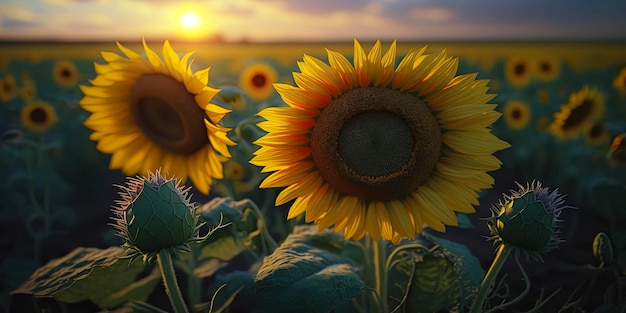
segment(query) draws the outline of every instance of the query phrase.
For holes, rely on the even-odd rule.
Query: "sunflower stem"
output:
[[[512,249],[506,244],[502,244],[499,248],[495,257],[490,267],[485,276],[480,289],[474,301],[471,306],[470,313],[479,313],[482,309],[489,293],[490,293],[493,283],[510,253]]]
[[[387,263],[386,256],[387,258],[386,252],[385,241],[381,239],[377,241],[374,241],[372,246],[373,250],[374,269],[375,279],[375,289],[379,297],[378,306],[378,312],[388,312],[387,301],[386,268]]]
[[[257,216],[262,222],[261,231],[261,235],[263,239],[264,245],[267,244],[268,251],[264,251],[268,254],[272,253],[278,246],[278,245],[271,235],[268,230],[268,225],[266,222],[263,214],[256,204],[252,201],[246,198],[245,203],[249,205]]]
[[[172,259],[171,255],[167,250],[161,249],[157,255],[157,262],[161,271],[162,277],[165,287],[166,291],[175,313],[188,313],[188,309],[180,291],[176,278]]]

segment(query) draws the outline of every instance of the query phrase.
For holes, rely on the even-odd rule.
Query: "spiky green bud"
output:
[[[158,170],[155,174],[149,172],[147,177],[138,177],[129,178],[126,186],[119,186],[122,200],[116,201],[118,206],[114,208],[116,222],[113,226],[118,230],[118,235],[125,240],[124,246],[128,247],[129,257],[133,258],[138,255],[143,255],[144,260],[151,260],[160,251],[164,249],[170,249],[173,254],[189,250],[188,243],[197,240],[198,226],[198,217],[195,211],[196,205],[190,202],[188,195],[189,188],[185,189],[179,186],[180,181],[163,177]]]
[[[561,240],[558,236],[559,232],[559,217],[563,209],[564,195],[559,194],[557,189],[549,193],[548,188],[542,188],[538,181],[524,187],[518,183],[519,191],[511,191],[511,195],[505,195],[504,200],[492,208],[493,215],[488,221],[488,226],[494,240],[499,243],[514,246],[520,252],[541,259],[541,255],[553,250]]]

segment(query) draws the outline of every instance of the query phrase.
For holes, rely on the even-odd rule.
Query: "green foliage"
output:
[[[142,262],[134,262],[130,264],[126,261],[119,258],[123,253],[123,249],[119,247],[111,247],[107,249],[88,248],[78,247],[65,256],[51,261],[37,270],[17,289],[11,294],[27,294],[37,297],[51,297],[62,302],[73,303],[88,300],[103,308],[110,308],[118,306],[131,300],[145,301],[153,290],[160,277],[157,272],[135,281],[138,274],[146,268]]]
[[[260,255],[264,254],[264,243],[261,237],[262,226],[263,226],[261,217],[256,214],[252,202],[247,199],[235,201],[230,198],[217,197],[199,207],[196,211],[202,220],[206,221],[208,227],[213,228],[220,224],[229,226],[218,229],[206,240],[202,244],[201,251],[199,259],[216,258],[227,262],[246,249],[254,255]]]
[[[256,276],[255,283],[257,302],[257,308],[259,313],[271,312],[275,313],[286,312],[328,312],[339,305],[345,303],[367,291],[350,259],[344,257],[339,254],[344,243],[343,236],[330,231],[318,232],[316,226],[298,226],[272,254],[264,258],[263,263]]]
[[[416,239],[414,243],[407,242],[397,248],[392,254],[389,261],[390,266],[388,275],[394,283],[388,286],[390,304],[407,312],[432,312],[444,309],[453,309],[462,310],[466,305],[469,298],[475,294],[480,287],[485,272],[480,266],[479,260],[464,245],[426,234]]]

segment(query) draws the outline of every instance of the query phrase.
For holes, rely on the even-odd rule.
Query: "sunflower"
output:
[[[590,145],[597,145],[604,142],[604,141],[608,139],[608,131],[604,125],[603,123],[595,123],[588,127],[585,132],[585,136],[587,141]]]
[[[246,171],[244,167],[240,163],[236,161],[231,159],[225,164],[224,173],[225,180],[226,179],[233,181],[239,181],[244,179],[246,175]]]
[[[504,116],[506,123],[510,129],[519,130],[525,127],[529,123],[531,115],[529,105],[523,101],[515,100],[511,100],[505,103],[504,110]]]
[[[20,90],[20,95],[22,99],[28,102],[34,100],[36,96],[36,88],[34,80],[27,75],[23,75],[25,76],[22,79],[22,86]]]
[[[127,175],[142,174],[162,168],[164,172],[182,179],[188,176],[201,193],[208,194],[213,178],[220,179],[224,176],[222,163],[231,157],[226,145],[235,145],[225,134],[229,129],[217,124],[230,111],[209,102],[220,90],[207,87],[209,68],[193,73],[189,62],[192,52],[185,54],[181,59],[166,40],[163,46],[163,59],[144,42],[143,44],[147,59],[118,43],[119,48],[127,57],[111,52],[102,52],[103,59],[109,63],[103,65],[95,63],[96,78],[90,81],[93,86],[80,86],[85,96],[79,103],[84,109],[92,113],[85,121],[85,125],[95,131],[89,138],[98,142],[97,149],[112,155],[110,169],[120,169]]]
[[[530,59],[522,56],[514,56],[507,60],[504,70],[506,79],[511,86],[516,87],[523,87],[527,85],[530,81],[532,77],[533,69],[532,63]]]
[[[560,73],[560,61],[556,57],[552,56],[544,56],[537,59],[535,63],[536,68],[534,72],[538,80],[542,82],[550,82],[554,80]]]
[[[17,83],[15,79],[12,75],[7,75],[1,79],[0,80],[0,100],[3,102],[7,102],[11,100],[16,97],[17,93]]]
[[[625,66],[615,78],[613,81],[613,87],[617,90],[622,93],[626,93],[626,68]]]
[[[549,103],[550,101],[550,92],[546,89],[539,89],[537,92],[537,102],[544,105]]]
[[[576,137],[582,133],[593,122],[604,113],[604,95],[597,89],[584,86],[581,90],[570,95],[569,102],[561,107],[560,111],[554,114],[554,120],[550,126],[550,130],[557,138],[564,139],[571,139]]]
[[[273,94],[274,90],[273,85],[277,79],[277,74],[274,68],[270,65],[266,63],[261,62],[259,63],[255,63],[248,66],[241,72],[239,79],[239,87],[251,98],[256,101],[261,101],[269,98]]]
[[[33,101],[22,107],[20,115],[21,124],[28,130],[35,133],[41,133],[46,131],[59,121],[55,109],[49,103],[42,101]]]
[[[286,187],[276,198],[277,206],[295,199],[288,213],[289,220],[305,212],[305,221],[318,223],[320,230],[334,226],[335,231],[344,230],[344,238],[357,240],[369,233],[375,241],[382,237],[397,243],[404,237],[412,238],[421,231],[424,222],[437,231],[445,231],[445,225],[458,225],[454,211],[466,213],[474,212],[479,190],[491,187],[494,181],[486,172],[498,169],[502,163],[491,154],[510,145],[492,134],[490,127],[502,114],[494,110],[496,105],[485,104],[495,96],[487,93],[488,80],[476,80],[477,74],[456,75],[458,59],[447,55],[445,50],[437,54],[425,54],[426,47],[408,52],[396,67],[396,42],[383,54],[378,40],[368,54],[355,39],[353,65],[344,55],[327,49],[329,64],[306,54],[298,65],[301,72],[293,74],[297,87],[285,84],[275,84],[276,89],[288,107],[268,107],[257,114],[266,120],[257,125],[267,133],[254,143],[260,146],[250,163],[263,167],[262,172],[273,172],[260,184],[261,188]]]
[[[53,67],[52,74],[54,82],[58,85],[65,88],[69,88],[73,87],[78,83],[79,79],[79,73],[75,65],[69,61],[63,60],[55,63]]]
[[[607,157],[609,161],[612,166],[626,165],[626,133],[622,133],[617,135],[611,140],[611,144],[608,152]]]

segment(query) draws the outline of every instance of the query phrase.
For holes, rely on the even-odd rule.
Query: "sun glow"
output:
[[[189,11],[182,14],[180,18],[180,24],[184,30],[195,30],[199,28],[202,22],[200,17],[197,13]]]

